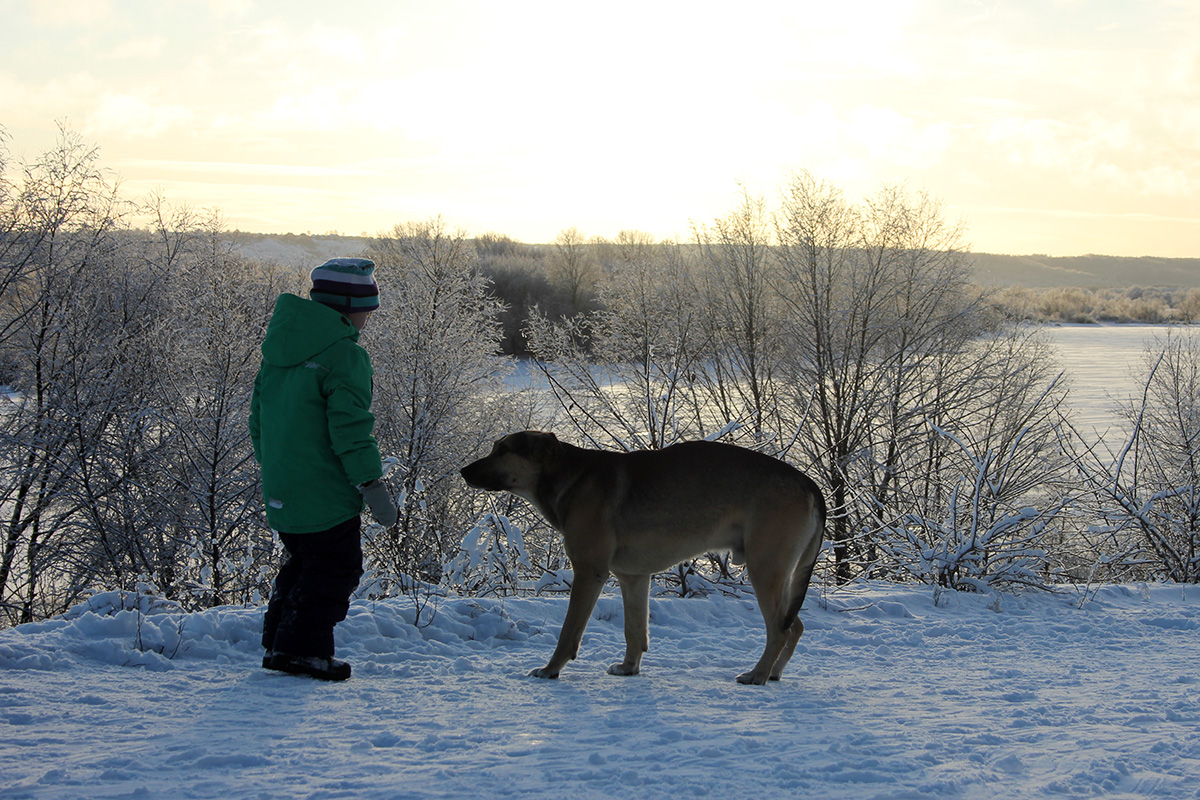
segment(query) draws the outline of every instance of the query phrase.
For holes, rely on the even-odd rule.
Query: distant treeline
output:
[[[1019,286],[1012,286],[996,291],[995,302],[1022,319],[1039,322],[1092,323],[1194,323],[1200,320],[1200,288],[1157,287],[1099,288],[1068,287],[1035,289]]]
[[[1200,323],[1200,259],[1129,258],[1093,255],[1076,257],[1020,256],[974,253],[965,256],[974,281],[988,290],[995,305],[1018,320],[1043,323]],[[524,332],[534,308],[550,318],[566,318],[604,306],[604,285],[621,263],[629,241],[652,240],[648,234],[625,230],[614,240],[586,235],[575,227],[562,231],[553,243],[526,244],[501,233],[485,233],[469,239],[475,247],[477,271],[490,282],[492,294],[505,305],[501,316],[503,353],[526,356],[529,352]],[[234,233],[229,235],[233,243],[247,256],[307,268],[332,255],[361,252],[370,239],[335,235]],[[677,243],[680,252],[695,254],[693,243]]]
[[[989,289],[993,303],[1009,315],[1025,321],[1055,323],[1200,323],[1200,259],[1118,259],[1098,256],[1086,258],[1099,266],[1092,272],[1074,271],[1079,280],[1130,281],[1115,285],[1082,284],[1073,286],[1023,285],[1008,283],[1018,275],[1030,276],[1029,263],[1040,263],[1036,258],[971,254],[965,256],[976,282]],[[492,282],[494,294],[507,306],[503,318],[505,352],[522,355],[527,351],[522,333],[530,309],[536,307],[549,316],[565,316],[603,304],[601,288],[605,279],[622,260],[621,244],[598,237],[586,239],[574,228],[564,231],[554,245],[528,245],[499,234],[486,234],[475,239],[480,272]],[[1145,279],[1172,275],[1180,280],[1179,284],[1146,286]],[[1006,272],[996,264],[1008,264],[1012,271]],[[1074,259],[1044,259],[1051,262]]]

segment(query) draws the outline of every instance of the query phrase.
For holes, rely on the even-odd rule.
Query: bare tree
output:
[[[459,537],[470,527],[476,508],[456,472],[504,429],[512,415],[503,383],[510,364],[497,356],[501,333],[497,319],[500,309],[475,267],[476,251],[463,232],[449,230],[439,217],[426,222],[403,224],[372,240],[365,254],[376,262],[382,305],[363,337],[375,367],[374,413],[382,453],[399,458],[400,518],[396,526],[372,541],[371,554],[380,573],[400,580],[406,575],[437,581],[447,554],[456,551]]]
[[[775,257],[771,225],[763,200],[744,193],[739,207],[732,214],[714,221],[710,227],[697,226],[695,234],[701,257],[706,312],[702,317],[711,346],[703,374],[709,402],[721,410],[721,415],[747,427],[752,447],[784,450],[791,432],[781,430],[778,379],[783,347],[781,305],[774,286]]]
[[[800,173],[786,190],[777,226],[780,258],[779,292],[790,313],[790,377],[796,409],[805,409],[811,420],[798,442],[805,462],[821,475],[831,503],[831,536],[838,580],[846,582],[879,558],[888,527],[903,514],[898,498],[902,486],[907,506],[916,487],[927,513],[941,514],[938,504],[959,480],[943,471],[948,448],[966,454],[947,433],[957,420],[976,419],[1005,395],[1003,382],[980,381],[980,371],[995,366],[977,350],[983,335],[997,336],[998,318],[990,312],[985,296],[971,286],[959,228],[946,221],[942,206],[921,193],[914,198],[899,188],[886,187],[859,207],[849,204],[836,188]],[[959,466],[978,475],[980,460],[972,457]]]
[[[598,269],[588,250],[587,240],[578,228],[570,227],[560,232],[554,243],[554,255],[551,261],[551,279],[562,287],[568,298],[571,314],[579,314],[590,307],[598,279]]]
[[[602,293],[602,308],[564,321],[535,316],[529,327],[530,347],[561,409],[585,442],[625,450],[662,448],[682,438],[694,437],[706,428],[691,391],[707,342],[701,323],[694,280],[677,244],[654,245],[627,237],[622,247],[620,261],[612,266],[613,274]]]
[[[154,229],[158,257],[171,268],[171,294],[154,338],[159,343],[154,422],[164,441],[153,459],[154,508],[158,510],[159,524],[151,528],[168,538],[170,573],[162,576],[161,591],[194,607],[254,601],[269,595],[274,540],[263,518],[259,477],[246,424],[254,378],[261,360],[259,346],[276,297],[282,289],[297,289],[297,277],[240,259],[226,245],[219,216],[198,219],[190,231]]]
[[[98,167],[96,151],[85,146],[76,135],[64,131],[56,147],[24,169],[20,190],[11,194],[4,216],[12,225],[5,233],[3,273],[15,277],[5,288],[3,348],[15,399],[0,419],[0,494],[6,514],[3,551],[0,557],[0,598],[11,620],[26,621],[60,609],[86,587],[92,566],[87,544],[70,535],[72,518],[88,499],[75,490],[138,388],[139,308],[144,282],[128,283],[115,267],[118,257],[115,232],[124,224],[116,187]]]
[[[830,532],[839,579],[845,582],[853,577],[851,563],[856,527],[852,511],[853,467],[871,443],[880,396],[877,369],[886,332],[877,326],[877,308],[883,303],[887,276],[873,269],[863,253],[860,214],[834,186],[800,173],[786,190],[777,224],[780,262],[779,293],[788,310],[791,359],[787,369],[796,407],[811,408],[812,419],[806,435],[798,441],[805,465],[819,474],[830,506]]]

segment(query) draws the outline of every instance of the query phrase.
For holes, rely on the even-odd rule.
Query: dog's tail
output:
[[[811,582],[811,577],[824,540],[827,512],[826,501],[819,487],[809,479],[808,481],[814,501],[814,531],[796,567],[797,571],[793,585],[793,595],[783,622],[783,630],[789,630],[796,621]]]

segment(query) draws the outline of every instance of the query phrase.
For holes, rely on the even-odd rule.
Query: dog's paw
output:
[[[736,679],[738,684],[747,685],[765,685],[767,682],[767,676],[759,676],[752,671],[738,675]]]
[[[557,671],[553,671],[546,667],[542,667],[533,670],[528,673],[528,677],[532,677],[542,679],[557,679],[559,674]]]
[[[607,673],[611,675],[626,676],[638,675],[640,672],[640,666],[636,665],[629,665],[623,662],[619,662],[611,665],[607,668]]]

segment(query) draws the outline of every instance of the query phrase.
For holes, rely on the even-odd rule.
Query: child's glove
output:
[[[359,485],[357,488],[369,507],[373,516],[377,522],[386,528],[390,528],[397,522],[398,514],[396,507],[385,484],[379,479]]]

